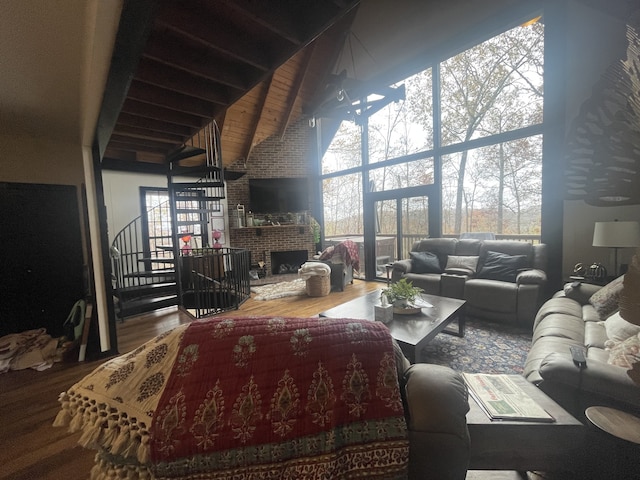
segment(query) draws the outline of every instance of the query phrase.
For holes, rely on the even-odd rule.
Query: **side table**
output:
[[[604,453],[603,457],[598,462],[596,469],[604,467],[608,474],[615,478],[635,479],[640,478],[640,419],[634,415],[617,409],[601,406],[590,406],[585,411],[585,415],[589,422],[601,432],[605,432],[606,438],[602,434],[595,439],[593,449]],[[608,443],[609,448],[600,448]]]
[[[470,411],[467,415],[467,421],[471,442],[470,470],[514,470],[520,472],[533,471],[556,472],[575,472],[580,469],[584,458],[586,429],[584,425],[538,388],[520,375],[514,375],[509,377],[536,402],[555,418],[555,422],[530,422],[506,420],[493,422],[473,398],[469,398]]]

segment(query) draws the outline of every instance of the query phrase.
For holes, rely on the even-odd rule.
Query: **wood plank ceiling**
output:
[[[214,118],[221,131],[222,158],[225,166],[246,162],[254,146],[272,135],[284,135],[289,125],[303,115],[303,109],[312,103],[316,93],[323,90],[356,12],[359,0],[315,0],[310,2],[295,0],[265,1],[251,0],[191,0],[187,2],[160,1],[150,33],[115,124],[103,157],[103,168],[159,171],[168,154],[185,144],[198,143],[193,137]]]

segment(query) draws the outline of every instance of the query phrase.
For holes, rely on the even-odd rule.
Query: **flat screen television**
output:
[[[309,186],[307,178],[303,177],[299,178],[275,178],[253,179],[249,179],[249,187],[250,199],[249,210],[255,213],[293,213],[309,210]]]

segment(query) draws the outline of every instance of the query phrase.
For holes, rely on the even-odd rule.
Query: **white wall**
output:
[[[167,177],[162,175],[148,175],[136,173],[111,171],[112,170],[104,170],[102,175],[105,204],[107,211],[107,219],[109,232],[109,241],[110,245],[117,233],[130,222],[141,215],[139,186],[167,188]]]
[[[567,132],[570,132],[571,123],[578,113],[581,105],[591,94],[594,85],[613,61],[626,56],[626,26],[621,21],[585,6],[578,2],[570,1],[568,5],[568,16],[569,28],[567,38],[567,97],[566,102]],[[563,254],[563,271],[565,279],[572,271],[576,262],[591,263],[595,261],[605,264],[610,274],[614,272],[612,249],[592,246],[594,223],[598,221],[629,220],[640,220],[640,206],[610,207],[592,207],[581,201],[571,200],[564,203]],[[618,263],[629,263],[634,249],[620,249]]]

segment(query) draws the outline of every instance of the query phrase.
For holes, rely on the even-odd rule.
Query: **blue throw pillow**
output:
[[[476,278],[488,279],[511,282],[515,282],[518,271],[527,267],[527,255],[510,255],[498,252],[488,251],[485,260],[481,269],[476,276]]]
[[[412,267],[411,269],[412,273],[442,273],[442,268],[438,256],[430,252],[410,252]]]

